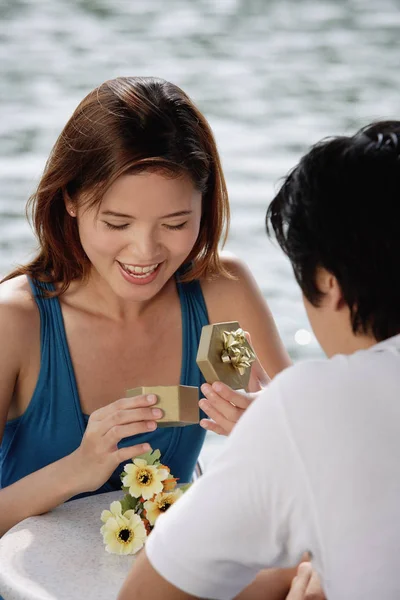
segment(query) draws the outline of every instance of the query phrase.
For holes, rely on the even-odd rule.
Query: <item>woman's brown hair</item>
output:
[[[206,120],[187,95],[178,87],[161,79],[146,77],[122,77],[105,82],[86,96],[76,109],[53,147],[37,190],[29,199],[27,211],[31,210],[34,229],[39,243],[39,252],[31,262],[14,270],[3,281],[25,274],[39,281],[52,281],[58,284],[56,295],[63,294],[73,280],[84,280],[90,272],[90,263],[81,245],[76,220],[69,215],[65,207],[65,198],[73,202],[85,195],[90,206],[99,206],[104,192],[122,174],[150,171],[158,171],[168,176],[188,176],[202,195],[202,215],[199,236],[188,259],[192,266],[182,279],[188,281],[218,273],[228,275],[220,261],[218,253],[219,241],[225,242],[229,224],[229,207],[226,186],[214,137]]]

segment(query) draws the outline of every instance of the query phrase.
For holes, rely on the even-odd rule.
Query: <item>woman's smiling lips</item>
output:
[[[135,265],[128,264],[117,261],[120,268],[122,274],[125,280],[138,285],[142,285],[150,283],[155,279],[159,271],[160,265],[163,263],[154,263],[150,265],[143,266]]]

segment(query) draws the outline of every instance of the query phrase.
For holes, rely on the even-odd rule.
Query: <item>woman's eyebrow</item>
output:
[[[109,210],[105,211],[102,211],[101,215],[108,216],[120,217],[132,219],[136,218],[132,215],[127,214]],[[179,211],[165,215],[161,216],[160,219],[172,218],[173,217],[186,216],[192,214],[193,210],[182,210],[184,211]]]
[[[122,213],[121,213],[114,211],[108,210],[106,211],[102,211],[101,214],[105,216],[111,216],[127,218],[131,219],[135,218],[131,215],[129,215]]]
[[[161,217],[162,219],[176,217],[182,216],[186,216],[192,214],[193,211],[191,210],[182,210],[184,211],[179,211],[165,215],[164,215]]]

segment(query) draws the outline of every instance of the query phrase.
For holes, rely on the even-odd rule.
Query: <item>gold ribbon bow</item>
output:
[[[231,363],[234,368],[242,375],[245,373],[246,369],[250,368],[251,364],[256,358],[254,353],[248,344],[243,330],[240,328],[235,331],[223,331],[223,350],[221,354],[221,360],[225,363]]]

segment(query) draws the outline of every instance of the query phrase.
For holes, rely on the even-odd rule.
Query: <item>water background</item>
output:
[[[264,230],[264,213],[280,179],[297,161],[310,144],[327,135],[348,133],[378,118],[399,118],[400,80],[400,1],[390,0],[187,0],[0,0],[0,276],[30,255],[35,242],[24,215],[25,202],[37,182],[54,141],[79,101],[93,88],[105,80],[120,75],[151,75],[163,77],[183,87],[205,114],[215,132],[227,180],[232,208],[232,226],[227,248],[246,260],[267,298],[285,344],[295,361],[322,355],[315,340],[300,330],[310,330],[289,264],[280,251],[267,240]]]

